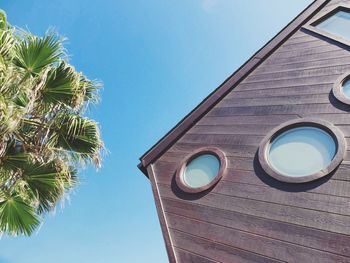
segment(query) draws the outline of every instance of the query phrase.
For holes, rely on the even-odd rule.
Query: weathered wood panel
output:
[[[328,61],[322,64],[322,66],[318,65],[317,67],[312,67],[297,69],[292,68],[285,70],[278,70],[274,72],[263,73],[251,75],[247,77],[244,83],[251,83],[274,80],[275,81],[285,79],[292,79],[310,77],[316,77],[323,76],[327,75],[340,74],[349,70],[350,66],[349,60],[346,64],[342,65],[339,64],[335,66],[333,65],[328,65]]]
[[[214,243],[209,239],[202,238],[185,233],[177,230],[173,230],[172,235],[175,241],[175,246],[180,248],[189,249],[195,251],[201,255],[203,255],[208,258],[214,258],[218,261],[224,263],[229,262],[252,263],[271,263],[284,262],[282,261],[266,257],[252,253],[248,251],[239,249],[223,244],[218,243]]]
[[[311,114],[337,113],[344,113],[344,110],[348,108],[341,104],[336,107],[329,103],[317,103],[309,104],[305,103],[289,105],[283,105],[283,103],[266,106],[252,106],[230,107],[217,107],[212,110],[207,116],[231,116],[238,115],[242,116],[247,115],[252,115],[256,116],[269,115],[278,114],[276,115],[287,114],[295,114],[301,117],[305,114],[304,117]]]
[[[237,85],[237,90],[261,89],[262,87],[269,88],[282,88],[286,86],[293,86],[308,85],[329,84],[333,84],[339,76],[346,72],[346,70],[336,73],[332,73],[326,74],[319,76],[311,76],[295,78],[287,78],[287,77],[279,79],[273,80],[252,81],[248,82],[244,82],[238,86]]]
[[[187,251],[179,248],[175,248],[175,252],[178,260],[180,262],[187,262],[206,263],[220,263],[219,261],[215,261],[204,257],[199,255],[194,254]]]
[[[245,99],[241,98],[231,98],[223,100],[220,104],[220,107],[233,107],[231,106],[239,107],[243,107],[247,105],[256,106],[262,106],[279,105],[283,104],[284,105],[295,105],[312,104],[329,103],[329,91],[326,93],[318,94],[289,95],[279,96],[273,97],[273,96],[262,98],[249,98]]]
[[[204,222],[183,217],[172,214],[169,218],[169,224],[171,228],[179,230],[183,233],[188,233],[194,236],[210,240],[214,244],[220,245],[223,244],[258,254],[267,256],[272,259],[284,261],[287,257],[289,263],[296,263],[305,262],[306,258],[308,263],[348,262],[349,258],[342,256],[329,253],[321,250],[317,250],[294,244],[253,234],[238,230]],[[216,253],[211,256],[216,260]],[[264,262],[261,258],[259,262]],[[225,261],[228,262],[235,262],[231,259],[233,261]]]
[[[262,69],[266,67],[268,70],[271,66],[278,65],[285,65],[288,70],[288,66],[293,66],[298,63],[303,63],[303,65],[312,66],[314,62],[319,62],[320,64],[324,61],[330,59],[335,59],[339,57],[347,57],[348,55],[348,51],[343,49],[335,49],[337,50],[326,51],[320,52],[316,50],[313,52],[309,52],[309,54],[302,54],[302,56],[298,56],[295,54],[291,54],[287,53],[283,55],[281,54],[272,58],[267,61],[264,62],[264,65],[262,65],[257,69]]]
[[[275,63],[271,63],[271,65],[266,65],[257,69],[256,72],[260,74],[273,73],[273,72],[284,71],[284,72],[299,69],[307,69],[307,70],[315,68],[320,66],[320,63],[327,63],[327,65],[332,66],[347,65],[349,62],[350,54],[345,54],[347,55],[339,54],[341,55],[335,57],[333,53],[328,59],[324,57],[323,58],[310,61],[310,59],[306,62],[299,61],[286,64],[281,63],[279,64]]]
[[[340,234],[350,235],[350,217],[337,214],[327,213],[321,211],[313,210],[267,202],[224,195],[211,192],[210,193],[200,198],[190,201],[193,203],[221,209],[255,216],[267,219],[285,222],[301,226],[323,230]],[[163,198],[169,198],[174,199],[178,198],[187,199],[193,198],[193,196],[180,194],[178,193],[174,194],[173,189],[167,186],[159,185],[160,193]]]
[[[277,115],[267,115],[263,117],[261,115],[259,116],[244,116],[244,119],[240,116],[208,116],[208,115],[202,118],[198,123],[198,125],[229,125],[236,124],[239,120],[239,124],[257,124],[255,125],[261,124],[265,124],[267,123],[276,125],[289,120],[293,119],[298,118],[298,114],[287,114],[279,115],[275,114]],[[347,116],[343,116],[344,118]],[[350,121],[350,116],[349,119]]]
[[[275,88],[266,88],[250,90],[246,90],[236,91],[234,95],[228,94],[225,99],[229,99],[248,98],[255,99],[259,98],[274,97],[284,96],[287,91],[290,96],[299,95],[320,94],[325,93],[329,93],[332,88],[332,84],[317,84],[315,85],[306,85],[296,86],[284,87],[283,89]]]
[[[177,262],[173,247],[172,241],[169,233],[169,229],[165,216],[162,202],[159,191],[157,179],[152,166],[150,166],[146,169],[148,169],[149,178],[151,182],[153,194],[155,199],[156,207],[158,214],[159,220],[163,234],[164,239],[166,246],[166,250],[168,255],[169,263],[175,263]]]
[[[316,47],[317,46],[309,47],[301,47],[293,49],[279,50],[277,50],[274,54],[274,56],[288,57],[289,56],[300,56],[316,54],[320,54],[324,52],[331,52],[336,51],[338,50],[336,46],[327,44],[328,43],[322,42],[322,44],[320,44]]]
[[[164,202],[165,206],[164,207],[165,211],[172,214],[181,215],[186,217],[219,225],[239,230],[250,233],[254,233],[258,235],[272,238],[315,249],[329,251],[327,252],[345,256],[350,256],[350,237],[345,235],[328,232],[316,229],[299,226],[279,221],[273,221],[250,215],[229,211],[207,206],[197,205],[190,202],[178,201],[171,199],[165,199]],[[182,220],[178,220],[178,224],[180,224]]]

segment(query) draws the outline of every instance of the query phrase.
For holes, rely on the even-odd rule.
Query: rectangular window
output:
[[[350,46],[350,6],[344,5],[339,5],[322,17],[318,19],[303,27],[308,30],[318,34],[318,35],[326,37],[340,43]]]
[[[316,25],[316,28],[326,31],[329,33],[334,34],[347,39],[350,40],[350,13],[345,11],[337,11],[337,12],[329,17],[323,21],[322,21]]]

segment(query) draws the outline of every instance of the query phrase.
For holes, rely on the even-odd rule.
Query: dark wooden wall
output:
[[[350,55],[349,48],[300,29],[270,56],[242,82],[197,123],[154,163],[149,168],[154,192],[164,225],[169,233],[170,252],[174,252],[177,262],[278,262],[313,263],[350,262],[350,107],[337,101],[331,93],[334,82],[343,74],[350,70]],[[339,127],[345,136],[349,147],[344,161],[334,173],[317,181],[301,184],[290,184],[277,181],[265,174],[260,167],[257,158],[258,145],[265,135],[276,126],[286,121],[303,117],[317,117],[328,121]],[[175,171],[181,161],[186,155],[202,146],[216,146],[224,151],[228,157],[228,172],[220,182],[211,190],[200,194],[185,194],[178,189],[174,180]],[[340,1],[333,1],[318,14],[322,15]],[[350,1],[343,1],[349,5]]]

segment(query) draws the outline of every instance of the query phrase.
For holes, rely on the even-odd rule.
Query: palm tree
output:
[[[63,39],[53,32],[48,32],[43,37],[39,37],[23,30],[16,29],[7,22],[5,13],[1,10],[0,15],[0,232],[9,235],[30,235],[40,224],[45,213],[54,209],[56,204],[77,184],[77,171],[85,164],[100,165],[100,153],[103,146],[97,123],[83,116],[90,102],[97,102],[99,85],[94,81],[87,79],[81,72],[77,72],[68,62],[62,43]]]

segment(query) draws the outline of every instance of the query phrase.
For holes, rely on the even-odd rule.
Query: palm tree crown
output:
[[[83,116],[89,103],[98,101],[99,84],[87,78],[68,64],[61,38],[55,32],[48,32],[42,37],[35,36],[25,31],[14,28],[7,23],[5,13],[0,10],[0,233],[11,235],[25,234],[30,235],[40,224],[44,213],[53,209],[57,203],[77,182],[76,172],[83,165],[89,163],[100,166],[100,153],[103,146],[97,123]]]

